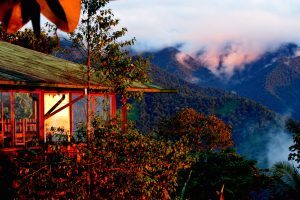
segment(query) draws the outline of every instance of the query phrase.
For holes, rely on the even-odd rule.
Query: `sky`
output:
[[[168,46],[177,46],[182,43],[181,50],[204,61],[209,65],[211,70],[217,73],[217,66],[219,62],[220,55],[224,56],[224,73],[233,74],[234,69],[242,69],[243,65],[254,60],[264,52],[269,49],[273,49],[284,43],[291,42],[299,43],[300,39],[300,0],[120,0],[111,2],[108,7],[112,8],[116,17],[120,18],[122,26],[128,27],[128,37],[136,37],[137,41],[135,48],[139,50],[153,50],[162,48]],[[205,52],[200,55],[199,52]]]

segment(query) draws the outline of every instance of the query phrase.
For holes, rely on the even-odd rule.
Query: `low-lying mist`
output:
[[[293,143],[292,134],[287,132],[283,130],[279,131],[271,131],[268,135],[267,137],[269,137],[269,141],[267,145],[267,155],[266,153],[267,159],[267,165],[268,167],[272,167],[275,163],[282,161],[287,161],[289,153],[290,153],[289,148],[292,144]]]

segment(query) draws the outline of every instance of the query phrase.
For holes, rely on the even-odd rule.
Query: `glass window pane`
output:
[[[51,134],[61,133],[61,131],[52,131],[58,128],[63,129],[65,134],[69,134],[70,132],[70,108],[68,107],[66,108],[47,119],[45,121],[45,125],[46,133],[53,133]],[[63,95],[65,95],[65,97],[61,102],[58,107],[53,110],[52,112],[60,108],[69,103],[69,94],[65,93],[67,94],[45,94],[44,96],[45,110],[45,114],[58,102],[62,99]]]
[[[95,96],[91,99],[93,99],[92,103],[93,103],[94,112],[93,114],[98,117],[100,117],[105,121],[109,120],[110,116],[110,100],[109,96]]]
[[[97,96],[96,95],[92,95],[91,97],[91,101],[90,105],[91,109],[91,116],[95,116],[100,117],[105,121],[109,120],[111,112],[110,108],[111,100],[110,96],[105,96],[101,95]],[[80,128],[85,127],[86,125],[86,103],[87,99],[85,96],[84,98],[78,101],[72,105],[72,111],[73,127],[75,132]],[[73,100],[80,96],[79,94],[73,94],[72,97]]]
[[[30,93],[15,93],[14,96],[14,115],[16,120],[23,119],[34,119],[35,115],[34,103],[33,96],[32,97]]]
[[[3,118],[6,119],[10,119],[11,117],[11,105],[10,107],[11,93],[9,92],[3,92],[1,93],[2,105],[3,105],[2,107],[3,111],[2,109]]]

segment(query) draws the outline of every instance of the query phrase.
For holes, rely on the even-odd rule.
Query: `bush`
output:
[[[143,135],[129,126],[126,134],[124,134],[115,121],[110,121],[103,127],[94,126],[93,140],[88,144],[82,143],[67,145],[64,143],[54,143],[49,147],[47,152],[43,151],[39,152],[26,152],[14,160],[16,173],[15,188],[17,198],[71,198],[88,199],[92,198],[97,199],[124,199],[141,198],[169,199],[174,195],[177,188],[178,175],[181,170],[189,168],[193,160],[189,155],[188,149],[180,144],[165,140],[158,139],[153,135]],[[48,153],[51,146],[52,152]]]

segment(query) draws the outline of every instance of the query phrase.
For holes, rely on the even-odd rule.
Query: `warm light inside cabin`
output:
[[[50,132],[48,131],[52,128],[50,127],[59,128],[64,128],[65,132],[66,133],[70,133],[70,108],[68,107],[47,119],[46,121],[45,119],[45,126],[46,134]],[[63,96],[63,94],[45,94],[44,96],[45,114],[59,101],[60,101]],[[54,111],[60,108],[69,103],[69,94],[64,94],[65,96],[65,98]]]

